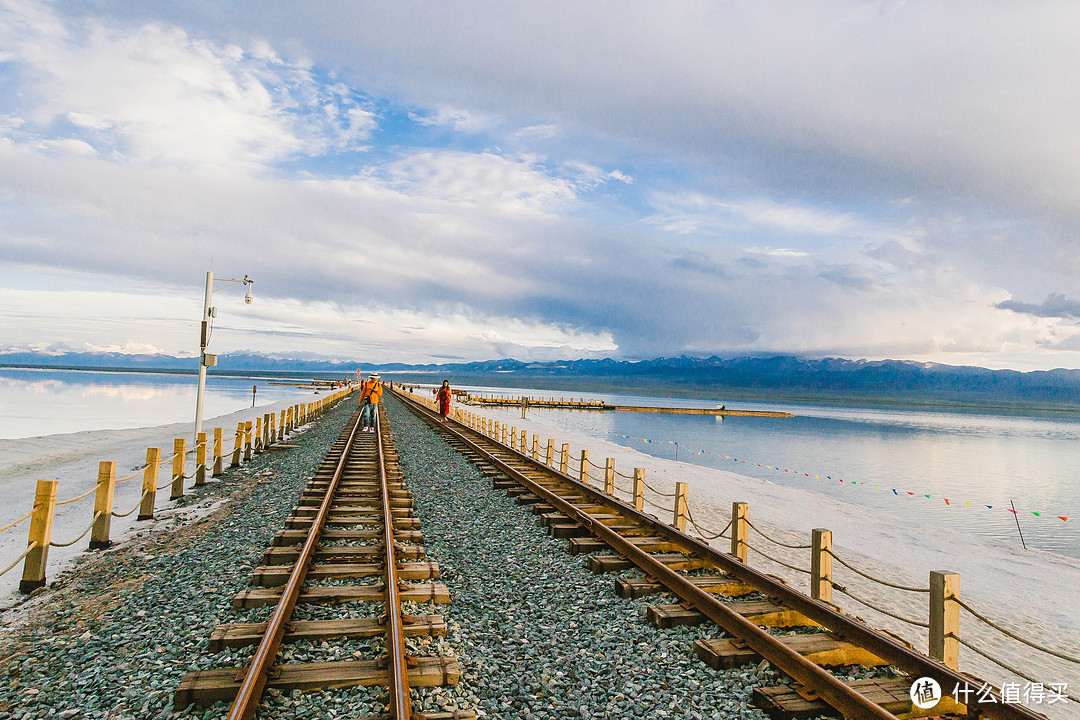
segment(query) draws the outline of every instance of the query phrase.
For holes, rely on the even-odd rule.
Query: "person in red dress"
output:
[[[449,411],[452,396],[448,380],[444,380],[441,387],[437,391],[436,397],[439,407],[439,412],[443,422],[445,422]]]

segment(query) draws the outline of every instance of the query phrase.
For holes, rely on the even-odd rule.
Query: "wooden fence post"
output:
[[[517,430],[516,426],[511,426],[510,431],[510,449],[516,449],[517,445]]]
[[[497,442],[499,441],[501,425],[499,421],[493,421],[493,430],[492,439]]]
[[[507,443],[507,427],[504,422],[501,426],[501,438],[500,442],[505,446]]]
[[[219,427],[214,429],[214,445],[213,454],[214,458],[212,476],[217,477],[223,475],[223,429]]]
[[[263,423],[263,448],[268,449],[273,441],[272,435],[273,425],[273,418],[272,414],[264,414]]]
[[[262,424],[263,422],[263,418],[257,415],[254,422],[254,446],[253,448],[254,452],[262,454],[263,450],[262,442],[263,430]]]
[[[147,452],[143,478],[143,491],[138,520],[153,519],[156,498],[157,484],[161,452],[161,448],[148,448]]]
[[[539,459],[539,434],[533,434],[532,439],[532,459],[537,460]]]
[[[95,499],[93,527],[91,531],[90,549],[104,549],[110,545],[110,532],[116,477],[116,462],[101,461],[99,465],[98,481]]]
[[[22,578],[19,590],[25,594],[45,585],[45,571],[51,539],[51,534],[55,508],[58,482],[54,480],[39,480],[37,483],[27,546],[34,545],[25,558]]]
[[[606,459],[605,465],[604,486],[604,491],[606,494],[614,496],[615,492],[615,459],[610,457]]]
[[[195,481],[194,483],[196,487],[206,485],[206,479],[207,448],[208,442],[207,433],[201,431],[197,436],[197,463],[195,471]]]
[[[565,475],[568,471],[569,443],[564,443],[561,448],[559,464],[559,471]]]
[[[676,482],[672,526],[681,532],[685,532],[686,527],[687,509],[687,498],[688,484],[684,482]]]
[[[959,617],[960,606],[955,600],[959,598],[959,574],[947,571],[930,571],[930,587],[929,642],[928,655],[954,670],[958,670],[959,652]]]
[[[244,436],[245,440],[244,447],[244,453],[243,458],[245,462],[252,459],[252,421],[248,421],[244,423]]]
[[[172,476],[172,482],[170,498],[172,500],[182,497],[184,493],[184,473],[186,461],[186,440],[183,438],[177,438],[174,442],[174,452]]]
[[[280,423],[278,431],[277,440],[280,442],[285,440],[286,430],[286,410],[282,409],[280,412]]]
[[[241,457],[243,442],[243,422],[238,422],[235,436],[230,468],[238,467],[241,463]]]
[[[520,432],[519,445],[519,449],[522,454],[528,454],[527,437],[527,432],[523,430]]]
[[[581,453],[579,471],[579,481],[585,484],[588,484],[590,475],[589,468],[589,455],[587,450],[582,449]]]
[[[633,476],[633,500],[634,508],[639,511],[643,511],[644,507],[644,468],[635,468]]]
[[[748,532],[749,528],[747,523],[748,513],[748,504],[743,502],[733,502],[732,506],[731,535],[731,554],[743,562],[747,562],[748,544]]]
[[[810,584],[811,597],[827,603],[832,603],[832,535],[830,530],[815,527],[812,531],[811,579]]]
[[[550,467],[554,467],[554,439],[549,438],[547,443],[546,450],[545,461],[546,465]]]

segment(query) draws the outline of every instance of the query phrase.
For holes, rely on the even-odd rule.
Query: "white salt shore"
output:
[[[646,468],[646,483],[663,492],[672,493],[676,480],[688,483],[689,508],[696,523],[716,534],[730,521],[732,502],[748,502],[750,521],[772,538],[791,545],[809,545],[812,528],[831,529],[836,554],[866,574],[903,586],[928,588],[930,571],[944,570],[960,574],[960,597],[977,611],[1023,637],[1072,657],[1080,657],[1080,560],[1038,550],[1028,551],[998,544],[973,534],[915,522],[809,490],[783,486],[741,474],[655,457],[594,436],[574,432],[548,421],[515,418],[504,411],[464,408],[528,432],[530,447],[533,433],[539,435],[542,459],[549,438],[554,439],[556,456],[563,443],[570,443],[569,473],[577,477],[581,448],[589,451],[592,484],[602,486],[605,458],[614,458],[616,471],[632,477],[634,467]],[[1067,683],[1067,693],[1080,698],[1080,667],[1027,647],[986,626],[962,610],[960,637],[1043,684]],[[927,622],[929,594],[896,590],[865,579],[834,562],[834,581],[847,587],[854,594],[901,617]],[[754,547],[795,567],[810,569],[810,550],[778,547],[751,529],[749,565],[779,577],[806,593],[809,576],[778,565],[754,551]],[[845,611],[893,633],[926,652],[927,631],[879,613],[836,591],[832,600]],[[1021,693],[1030,689],[1030,683],[961,646],[960,669],[999,686],[1006,682]],[[1023,704],[1052,718],[1080,718],[1080,703],[1072,701]],[[646,505],[646,511],[670,523],[672,500],[646,491],[646,498],[665,510]],[[721,538],[711,543],[727,552],[730,541]],[[630,481],[617,476],[618,484],[629,490]]]
[[[186,437],[188,446],[186,474],[194,473],[196,457],[192,447],[192,423],[185,422],[151,427],[117,430],[98,430],[20,439],[0,439],[0,528],[29,513],[33,505],[37,480],[58,480],[58,502],[75,497],[96,486],[99,461],[117,461],[116,478],[134,477],[117,484],[114,497],[114,513],[127,513],[141,500],[142,472],[148,447],[161,448],[163,458],[171,457],[174,438]],[[272,412],[279,416],[282,409],[323,397],[312,394],[246,409],[206,420],[202,424],[212,443],[214,427],[223,427],[227,468],[237,422],[248,421]],[[65,543],[76,537],[88,527],[93,516],[94,492],[74,503],[57,507],[52,532],[52,542]],[[0,534],[0,570],[26,549],[30,520]],[[47,580],[54,578],[76,557],[88,550],[88,535],[70,547],[50,549],[47,567]],[[0,609],[9,607],[20,600],[17,592],[22,570],[21,564],[0,578]],[[112,518],[110,537],[117,541],[155,521],[136,522],[137,512],[125,518]],[[167,487],[157,492],[155,516],[167,519],[173,512]],[[159,486],[167,481],[173,465],[166,462],[159,470]],[[208,508],[185,508],[183,514],[188,515],[206,512]],[[186,480],[185,487],[190,488],[193,480]]]
[[[998,545],[972,534],[925,525],[808,490],[786,487],[734,473],[655,457],[607,441],[532,419],[509,421],[520,430],[539,435],[543,448],[549,438],[571,445],[571,474],[577,475],[573,458],[586,448],[593,462],[602,467],[607,456],[615,459],[616,470],[630,476],[634,467],[645,467],[648,484],[670,493],[676,480],[689,483],[689,505],[697,524],[717,532],[728,523],[732,501],[748,502],[750,520],[769,536],[790,544],[808,544],[812,527],[832,530],[836,554],[865,573],[904,585],[926,588],[930,570],[959,572],[962,599],[1023,637],[1075,657],[1080,655],[1080,612],[1075,597],[1080,585],[1080,561],[1041,551],[1025,551]],[[57,479],[60,500],[79,495],[95,486],[99,460],[116,460],[118,477],[137,475],[117,486],[114,509],[124,513],[138,503],[147,446],[161,447],[165,456],[171,455],[172,438],[190,435],[190,422],[148,428],[86,432],[0,442],[0,528],[30,511],[37,479]],[[1050,657],[1002,635],[961,612],[961,637],[1043,683],[1068,683],[1068,693],[1080,697],[1080,666]],[[925,622],[929,596],[891,589],[864,579],[837,564],[834,578],[855,594],[898,615]],[[845,610],[900,636],[925,652],[926,632],[879,613],[838,592],[833,601]],[[92,516],[93,493],[87,499],[57,508],[53,540],[64,543],[84,531]],[[1029,683],[961,647],[961,669],[996,684],[1015,683],[1019,690]],[[311,400],[311,395],[208,419],[204,428],[225,427],[227,453],[236,422]],[[799,568],[809,568],[809,550],[790,550],[772,544],[751,530],[750,545]],[[0,534],[0,569],[26,548],[28,521]],[[775,564],[751,550],[749,564],[785,579],[792,586],[806,590],[807,576]],[[47,575],[53,579],[75,558],[86,551],[88,537],[69,548],[51,549]],[[21,565],[0,578],[0,609],[17,601]],[[1051,718],[1080,717],[1076,701],[1027,705]],[[112,538],[118,541],[145,526],[132,516],[112,520]],[[169,514],[168,488],[158,492],[159,514]],[[468,408],[504,423],[507,413]],[[666,509],[671,500],[647,492],[647,497]],[[658,517],[670,522],[670,510],[650,509]],[[188,473],[194,470],[194,453],[189,453]],[[604,471],[593,468],[594,485]],[[159,484],[165,481],[170,466],[164,466]],[[726,551],[727,540],[712,541]]]

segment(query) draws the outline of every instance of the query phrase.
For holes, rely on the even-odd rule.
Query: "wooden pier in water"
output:
[[[775,411],[731,410],[722,406],[717,408],[679,408],[646,406],[610,405],[601,400],[588,400],[584,398],[544,398],[470,395],[464,400],[467,404],[486,407],[513,407],[526,409],[531,408],[632,412],[695,415],[787,418],[794,417],[791,413]]]

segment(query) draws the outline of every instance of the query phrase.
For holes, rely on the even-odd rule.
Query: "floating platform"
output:
[[[511,397],[470,396],[465,401],[469,405],[488,407],[506,407],[607,411],[695,415],[786,418],[795,416],[791,413],[772,411],[730,410],[723,407],[717,408],[675,408],[667,407],[611,405],[604,402],[584,399]]]

